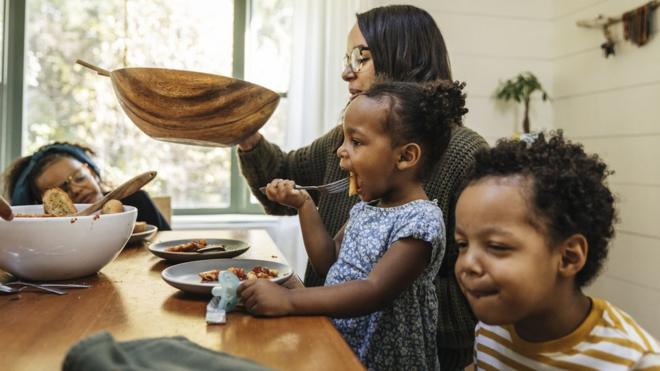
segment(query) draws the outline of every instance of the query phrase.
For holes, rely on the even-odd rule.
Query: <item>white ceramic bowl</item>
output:
[[[112,261],[120,252],[130,237],[137,215],[137,209],[131,206],[124,206],[124,212],[115,214],[94,215],[81,217],[23,218],[16,218],[8,222],[0,219],[0,268],[21,279],[41,281],[73,279],[93,274]],[[43,207],[38,205],[12,207],[14,213],[43,213]],[[87,204],[77,204],[78,211],[84,209]]]

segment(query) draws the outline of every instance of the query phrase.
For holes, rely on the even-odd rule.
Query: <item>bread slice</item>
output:
[[[146,231],[147,227],[147,223],[143,221],[136,221],[134,225],[133,233],[140,233]]]
[[[120,213],[124,211],[123,203],[122,205],[121,201],[114,199],[110,199],[112,200],[109,200],[103,205],[102,210],[102,214],[105,214]]]
[[[45,213],[56,216],[65,216],[75,214],[77,210],[68,194],[59,188],[53,188],[46,191],[43,196],[43,205]]]

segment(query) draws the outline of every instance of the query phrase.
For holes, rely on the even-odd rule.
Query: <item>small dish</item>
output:
[[[225,251],[211,251],[202,253],[192,252],[175,252],[167,251],[168,248],[195,240],[201,239],[183,239],[179,240],[165,241],[151,244],[148,248],[153,254],[167,260],[175,262],[182,262],[222,258],[231,258],[240,255],[249,249],[249,245],[244,241],[228,239],[205,239],[208,245],[212,245],[221,244],[225,246]]]
[[[158,228],[157,227],[153,225],[147,224],[146,228],[143,232],[132,233],[126,245],[130,245],[138,242],[143,240],[147,240],[153,237],[158,230]]]
[[[282,263],[264,260],[248,259],[213,259],[209,260],[192,261],[171,266],[165,269],[161,273],[161,277],[170,285],[183,291],[198,294],[206,294],[210,295],[213,287],[219,285],[219,282],[203,282],[197,273],[217,269],[224,270],[230,267],[242,268],[247,272],[256,266],[260,266],[272,269],[277,269],[279,274],[277,278],[270,279],[271,281],[280,284],[286,281],[292,274],[291,268],[287,265]]]

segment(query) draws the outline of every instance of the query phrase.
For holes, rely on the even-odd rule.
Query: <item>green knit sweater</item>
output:
[[[447,248],[442,267],[436,281],[437,290],[440,306],[440,316],[438,326],[438,348],[465,348],[473,346],[475,320],[454,278],[453,270],[457,255],[457,250],[454,240],[454,215],[457,191],[474,159],[475,152],[488,145],[480,135],[465,127],[458,127],[453,130],[448,150],[432,171],[430,177],[425,184],[425,191],[430,199],[436,199],[443,212],[447,235]],[[315,185],[328,183],[346,177],[347,173],[340,169],[336,151],[343,141],[341,126],[337,126],[308,146],[300,149],[285,153],[276,145],[263,139],[251,150],[246,152],[239,151],[241,169],[251,188],[253,193],[260,201],[268,214],[279,215],[294,215],[297,211],[268,200],[258,189],[275,178],[290,179],[301,185]],[[348,197],[346,193],[319,195],[311,192],[322,219],[330,235],[334,236],[348,218],[350,209],[360,198]],[[324,284],[324,277],[319,277],[308,263],[304,281],[306,286],[317,286]]]

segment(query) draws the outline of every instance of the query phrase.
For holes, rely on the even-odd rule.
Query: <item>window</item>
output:
[[[261,132],[275,141],[281,140],[287,116],[287,94],[291,50],[292,0],[262,0],[251,2],[244,0],[110,0],[101,2],[80,0],[26,0],[24,70],[23,153],[30,153],[40,146],[53,141],[73,141],[85,144],[96,150],[104,180],[116,184],[136,174],[152,169],[158,170],[159,175],[149,187],[150,194],[171,196],[176,213],[245,212],[261,210],[253,202],[238,171],[236,155],[231,148],[201,147],[155,141],[140,131],[123,113],[114,94],[110,80],[73,63],[78,58],[110,70],[124,67],[149,66],[191,70],[240,77],[279,92],[283,97],[275,113]]]
[[[25,11],[24,2],[2,0],[2,28],[0,32],[2,39],[2,63],[2,74],[0,88],[0,163],[3,169],[9,164],[12,159],[20,155],[21,128],[20,127],[22,110],[21,109],[22,96],[23,34]]]

